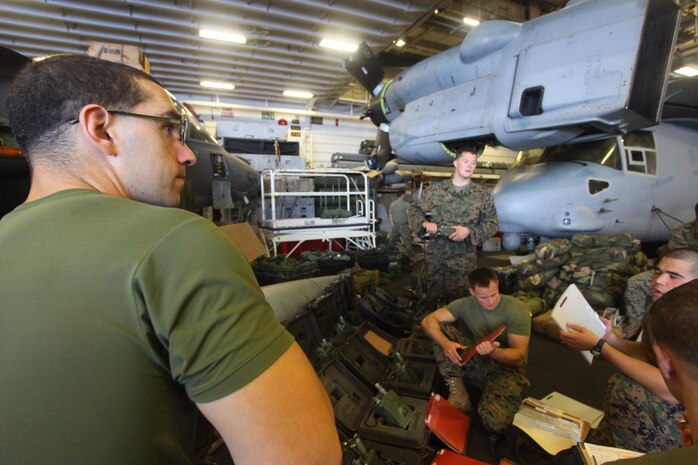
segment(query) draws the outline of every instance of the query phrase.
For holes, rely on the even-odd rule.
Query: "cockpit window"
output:
[[[623,137],[623,141],[626,165],[628,171],[646,174],[655,175],[657,167],[655,144],[654,138],[652,133],[647,131],[639,131],[637,132],[629,133]]]
[[[595,163],[619,170],[622,170],[620,155],[617,143],[615,138],[606,139],[575,144],[565,144],[546,148],[540,158],[540,162],[560,161],[583,162],[588,162]]]
[[[651,132],[645,131],[639,131],[637,132],[633,132],[626,134],[623,138],[623,142],[626,147],[641,147],[646,148],[655,149],[655,145],[654,138]]]
[[[606,181],[602,180],[590,179],[588,182],[588,186],[589,194],[593,195],[598,193],[608,188],[609,188],[610,184]]]

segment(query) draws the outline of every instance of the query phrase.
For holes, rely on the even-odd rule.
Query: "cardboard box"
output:
[[[501,238],[497,237],[492,237],[484,242],[483,241],[482,247],[483,252],[497,252],[501,251]]]
[[[235,224],[227,224],[219,226],[220,230],[224,233],[238,246],[245,256],[249,263],[261,256],[267,256],[267,249],[255,232],[249,223],[237,223]]]
[[[89,41],[87,53],[90,56],[110,61],[129,65],[149,73],[150,69],[149,61],[147,57],[137,46],[103,42]]]

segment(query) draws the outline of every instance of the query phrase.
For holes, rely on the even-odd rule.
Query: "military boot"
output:
[[[461,378],[457,377],[451,377],[446,380],[448,385],[449,393],[448,402],[457,409],[466,414],[470,413],[471,409],[471,403],[470,398]]]

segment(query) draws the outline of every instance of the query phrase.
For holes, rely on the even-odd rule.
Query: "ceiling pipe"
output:
[[[262,17],[246,18],[246,22],[253,22],[257,25],[263,25],[276,31],[283,30],[305,35],[314,30],[318,23],[318,16],[309,14],[305,15],[294,12],[279,14],[272,12],[262,5],[251,5],[244,1],[230,0],[226,3],[229,9],[232,6],[240,9],[264,14],[266,17],[270,13],[279,17],[280,21],[276,22],[270,21]],[[220,13],[209,13],[204,10],[188,8],[173,4],[155,3],[149,0],[128,0],[128,5],[136,5],[173,13],[179,16],[185,15],[195,17],[198,23],[190,26],[198,29],[201,25],[202,18],[207,18],[203,25],[225,23],[236,24],[239,20],[239,16],[234,14]],[[132,20],[137,19],[145,21],[157,21],[171,26],[176,19],[143,15],[132,9],[125,11],[105,7],[85,6],[66,0],[47,0],[47,4],[59,6],[64,9],[94,13],[95,9],[101,13],[120,17]],[[365,36],[381,38],[385,40],[387,36],[396,34],[381,32],[377,33],[377,27],[336,23],[328,23],[331,27],[359,33]],[[307,22],[311,26],[308,28],[297,28],[288,22],[289,17]]]
[[[314,116],[359,121],[360,117],[357,115],[352,115],[330,112],[323,112],[314,110],[310,110],[287,108],[278,107],[256,106],[222,102],[210,102],[199,100],[187,100],[188,103],[195,107],[224,108],[257,111],[270,111],[278,113],[288,113],[296,115],[309,116]]]
[[[78,36],[85,36],[89,34],[96,36],[93,40],[102,41],[116,41],[120,43],[134,43],[143,47],[153,44],[169,48],[178,48],[185,47],[190,50],[195,50],[215,54],[235,54],[243,56],[250,56],[261,51],[268,51],[285,56],[294,57],[298,55],[286,47],[270,47],[258,48],[241,46],[241,47],[224,49],[198,45],[177,46],[170,41],[166,42],[152,38],[147,38],[147,44],[144,44],[142,35],[134,23],[130,27],[103,22],[102,26],[123,31],[125,35],[121,35],[88,28],[77,30],[67,30],[63,27],[58,27],[54,25],[48,25],[37,23],[27,23],[26,28],[45,30]],[[314,47],[308,47],[305,58],[309,61],[317,61],[340,65],[343,57],[325,53]],[[42,12],[39,16],[51,18],[62,23],[67,21],[89,26],[93,26],[96,22],[84,18],[66,17],[52,13]],[[181,35],[171,34],[172,38],[187,44],[203,42],[208,43],[205,39],[201,39],[197,36],[191,36],[189,41]],[[16,26],[17,22],[9,18],[0,16],[0,24],[4,24],[10,27]],[[297,63],[292,60],[287,60],[286,63]],[[4,8],[0,3],[0,13]],[[138,35],[135,41],[133,34]],[[166,35],[160,32],[160,36]]]
[[[390,24],[391,26],[400,27],[408,26],[413,23],[404,19],[408,15],[413,14],[418,15],[424,12],[424,8],[409,11],[411,6],[407,7],[408,11],[404,11],[405,8],[392,14],[388,14],[382,15],[375,12],[375,8],[373,11],[362,10],[357,8],[352,8],[352,4],[342,5],[336,3],[332,5],[332,13],[340,13],[344,15],[355,16],[357,20],[366,20],[367,18],[378,22]],[[328,6],[327,2],[322,0],[286,0],[285,4],[297,4],[327,10]],[[385,7],[385,4],[380,5]]]
[[[259,58],[255,61],[250,61],[248,57],[233,57],[218,60],[206,55],[201,55],[202,60],[196,62],[207,61],[218,61],[224,66],[234,62],[236,67],[259,68],[275,69],[282,72],[294,72],[296,66],[301,64],[314,69],[319,73],[330,78],[335,78],[338,72],[342,70],[341,66],[314,66],[314,64],[305,62],[301,63],[286,59],[280,59],[272,57]],[[12,43],[18,43],[17,38],[24,39],[26,44],[35,43],[31,46],[35,49],[45,48],[54,50],[57,43],[72,47],[81,54],[86,54],[88,42],[77,42],[67,39],[60,39],[50,36],[11,31],[6,28],[0,28],[0,37],[7,36]],[[151,60],[151,65],[155,65],[157,56],[168,56],[184,60],[188,59],[179,52],[167,52],[163,50],[145,47],[141,44],[137,44]],[[44,56],[48,52],[39,52]],[[4,23],[1,19],[0,25]]]
[[[194,71],[198,70],[204,62],[208,68],[209,67],[221,72],[246,73],[262,73],[270,71],[276,71],[298,75],[313,77],[318,77],[324,79],[334,79],[338,76],[336,70],[329,71],[317,69],[310,71],[306,71],[302,69],[268,63],[249,62],[237,60],[231,64],[229,60],[215,59],[211,57],[207,57],[194,61],[188,61],[182,62],[181,55],[173,53],[158,53],[148,55],[152,65],[168,65],[177,67]],[[220,63],[221,66],[212,65],[209,63]]]
[[[225,76],[221,73],[212,73],[200,71],[196,73],[197,79],[218,80],[223,79],[231,81],[236,84],[262,84],[272,86],[278,89],[280,84],[286,87],[306,87],[311,86],[316,88],[325,86],[328,81],[321,79],[301,79],[297,77],[290,77],[281,84],[278,79],[272,78],[262,78],[255,76],[247,76],[243,73]],[[167,74],[169,76],[178,76],[182,77],[195,75],[194,73],[185,71],[178,68],[174,68],[159,66],[159,72]]]

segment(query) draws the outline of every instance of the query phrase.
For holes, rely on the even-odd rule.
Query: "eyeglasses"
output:
[[[106,111],[112,114],[132,117],[149,119],[157,121],[161,121],[169,124],[173,126],[172,131],[174,134],[178,127],[178,141],[184,144],[186,143],[189,123],[184,113],[182,113],[179,118],[170,118],[162,116],[150,115],[136,113],[119,110],[111,110],[107,109]],[[66,122],[70,125],[79,123],[79,118],[75,118]]]

